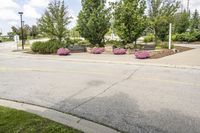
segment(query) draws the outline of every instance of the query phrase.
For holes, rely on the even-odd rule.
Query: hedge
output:
[[[51,41],[43,42],[37,42],[33,43],[31,48],[33,52],[35,52],[41,54],[49,54],[56,53],[59,48],[65,47],[67,47],[55,40],[49,40]]]
[[[191,42],[200,41],[200,31],[195,31],[193,32],[187,32],[180,34],[176,34],[172,36],[172,40],[175,41],[180,41]]]

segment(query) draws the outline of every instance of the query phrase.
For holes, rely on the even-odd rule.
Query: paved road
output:
[[[76,62],[45,58],[38,58],[38,56],[34,56],[31,58],[24,56],[10,55],[3,53],[0,57],[0,97],[45,106],[81,117],[109,126],[122,131],[133,133],[168,133],[200,133],[200,82],[200,70],[196,69],[181,69],[165,67],[142,66],[134,65],[84,62]]]

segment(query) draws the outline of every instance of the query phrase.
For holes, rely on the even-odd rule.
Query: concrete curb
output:
[[[50,60],[55,60],[66,61],[77,62],[92,63],[101,63],[116,64],[122,64],[131,65],[146,66],[162,67],[174,68],[185,69],[195,69],[200,70],[200,66],[196,66],[180,65],[175,65],[167,64],[151,63],[142,63],[136,62],[120,61],[109,61],[101,60],[81,59],[69,59],[63,58],[47,57],[36,57],[42,59],[44,58]]]
[[[82,131],[86,133],[119,133],[119,132],[115,130],[110,128],[93,122],[80,118],[67,114],[51,109],[39,106],[29,104],[25,103],[15,102],[16,101],[1,99],[0,97],[0,105],[3,106],[12,108],[24,111],[35,114],[40,116],[54,121],[60,123],[74,128]]]

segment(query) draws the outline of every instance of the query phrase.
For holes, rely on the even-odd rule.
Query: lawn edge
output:
[[[39,116],[56,122],[73,128],[84,132],[87,133],[94,133],[92,132],[99,133],[119,133],[119,132],[113,129],[97,123],[81,118],[68,114],[52,109],[45,107],[37,105],[35,105],[18,101],[8,99],[4,98],[0,98],[0,105],[2,106],[11,108],[27,112],[34,114]]]

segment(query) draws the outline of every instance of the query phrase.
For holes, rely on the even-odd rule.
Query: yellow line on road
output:
[[[62,70],[45,69],[31,68],[16,68],[6,67],[0,66],[0,73],[3,72],[7,72],[12,71],[10,72],[15,71],[13,72],[23,71],[28,72],[32,71],[43,72],[60,73],[70,73],[87,74],[104,75],[112,77],[116,77],[116,76],[110,73],[101,72],[89,71],[83,72],[85,71],[81,71],[65,70],[62,71]],[[164,82],[169,83],[170,86],[170,83],[177,84],[187,85],[191,86],[195,86],[200,87],[200,84],[197,82],[190,83],[190,82],[170,80],[166,79],[150,78],[146,77],[142,77],[136,76],[138,77],[133,77],[128,80],[139,80],[146,81],[150,81],[154,80],[152,81]]]
[[[169,83],[170,86],[170,83],[179,84],[187,85],[194,86],[198,86],[199,87],[200,86],[199,82],[189,83],[191,82],[181,81],[170,80],[164,79],[153,78],[139,77],[138,76],[136,77],[131,78],[132,80],[136,80],[149,81],[147,80],[151,81],[152,80],[161,82],[165,82]]]
[[[14,67],[16,68],[6,67],[0,66],[0,73],[3,72],[7,72],[12,71],[10,72],[15,71],[15,72],[22,71],[30,71],[45,72],[60,73],[71,73],[86,74],[90,74],[103,75],[110,76],[114,77],[114,75],[110,73],[110,74],[106,72],[107,73],[103,72],[89,71],[85,71],[85,73],[83,69],[83,71],[67,70],[59,70],[47,69],[43,69],[39,68],[41,69],[35,68],[18,68]]]

